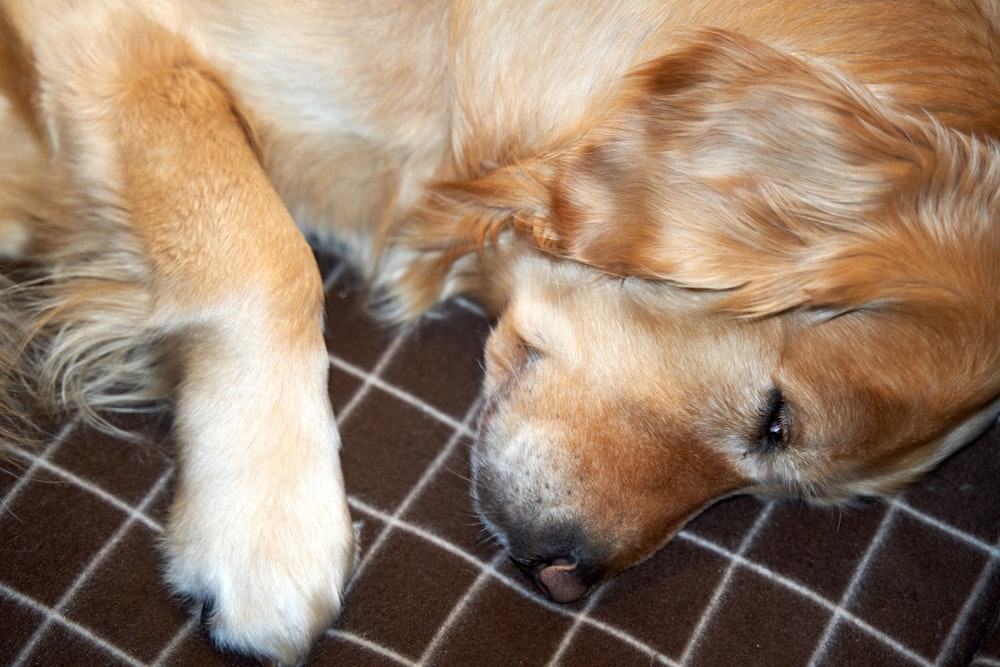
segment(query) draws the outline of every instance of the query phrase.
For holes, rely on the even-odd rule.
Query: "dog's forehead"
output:
[[[607,403],[636,406],[622,410],[626,415],[640,409],[646,415],[661,415],[672,431],[681,423],[721,432],[754,420],[773,383],[773,372],[779,361],[786,325],[777,319],[752,321],[724,316],[673,293],[680,289],[664,287],[665,298],[658,302],[651,299],[657,287],[645,285],[637,293],[627,284],[607,278],[599,285],[568,281],[521,289],[508,310],[502,336],[513,332],[545,357],[545,361],[532,369],[532,383],[542,383],[552,391],[567,391],[586,404]]]
[[[569,262],[552,262],[550,266],[530,266],[512,295],[504,315],[525,338],[538,337],[537,344],[572,344],[582,348],[619,349],[624,355],[632,351],[650,361],[659,356],[678,358],[685,356],[703,358],[706,363],[729,363],[724,352],[748,361],[773,361],[783,345],[789,323],[783,318],[749,319],[730,316],[712,307],[716,296],[662,282],[610,276]]]
[[[550,331],[554,336],[563,330],[567,338],[597,329],[611,332],[617,328],[622,335],[669,327],[680,318],[695,323],[706,306],[695,293],[665,283],[630,277],[613,276],[574,261],[532,257],[518,263],[516,269],[519,279],[515,281],[505,313],[523,325]]]

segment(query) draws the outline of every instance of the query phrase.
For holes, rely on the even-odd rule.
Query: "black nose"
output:
[[[580,599],[588,593],[595,578],[586,573],[586,568],[581,568],[576,561],[562,557],[544,561],[525,563],[513,558],[512,559],[519,569],[528,576],[543,593],[552,600],[559,603],[569,603]]]

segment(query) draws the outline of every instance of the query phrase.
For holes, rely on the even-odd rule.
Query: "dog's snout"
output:
[[[477,514],[488,529],[507,550],[512,561],[543,595],[558,603],[569,603],[583,598],[609,574],[611,558],[614,554],[614,536],[587,522],[585,512],[571,502],[572,494],[558,477],[543,474],[547,466],[530,456],[539,450],[534,440],[511,438],[495,439],[481,436],[472,452],[472,493]]]

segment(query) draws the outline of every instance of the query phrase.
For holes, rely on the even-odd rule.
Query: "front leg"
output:
[[[167,578],[176,590],[200,602],[212,637],[223,647],[288,662],[298,659],[339,611],[342,591],[357,559],[338,456],[339,441],[327,392],[328,359],[322,335],[322,285],[312,254],[261,168],[245,118],[225,86],[177,35],[127,9],[109,10],[110,3],[30,2],[5,5],[35,56],[45,123],[53,133],[56,152],[79,191],[80,218],[125,225],[148,260],[150,320],[174,350],[182,378],[177,388],[175,421],[180,475],[166,535]]]
[[[261,336],[245,334],[252,327],[272,328],[275,322],[254,322],[233,312],[228,336],[210,327],[186,340],[186,376],[180,388],[176,411],[177,439],[180,444],[180,478],[167,532],[167,578],[175,589],[197,601],[212,638],[225,647],[291,662],[302,655],[339,610],[341,593],[355,562],[352,530],[337,455],[338,437],[327,400],[326,351],[294,350]]]

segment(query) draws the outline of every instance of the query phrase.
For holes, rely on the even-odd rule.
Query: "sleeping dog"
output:
[[[322,286],[306,237],[349,258],[368,279],[374,310],[387,321],[410,321],[455,295],[469,295],[499,319],[487,345],[483,411],[472,455],[472,493],[481,519],[541,590],[557,601],[571,601],[658,549],[688,519],[720,497],[743,492],[798,495],[822,503],[893,492],[977,436],[1000,412],[1000,63],[1000,5],[991,0],[854,3],[818,0],[543,1],[528,3],[330,1],[0,0],[0,251],[28,268],[6,291],[0,328],[5,439],[31,440],[29,414],[74,412],[103,427],[108,410],[155,402],[173,410],[180,471],[165,541],[166,576],[175,590],[201,602],[216,643],[261,657],[294,662],[336,615],[357,554],[337,453],[340,444],[329,401],[321,316]]]

